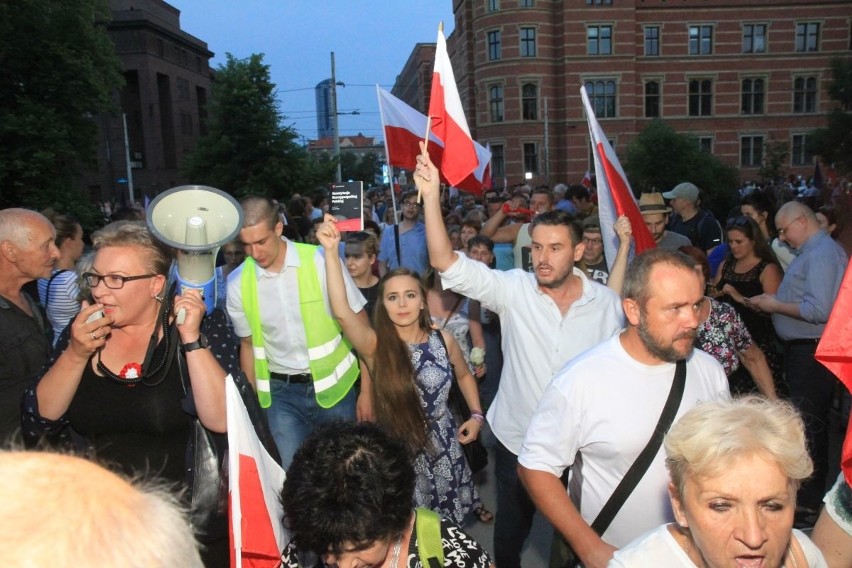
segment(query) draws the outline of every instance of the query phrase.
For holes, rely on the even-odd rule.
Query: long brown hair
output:
[[[429,448],[426,418],[414,381],[414,372],[408,346],[400,337],[384,305],[385,287],[387,282],[394,277],[409,276],[417,282],[425,307],[426,293],[423,284],[417,273],[405,268],[399,268],[387,273],[378,283],[378,300],[375,305],[374,322],[377,338],[372,374],[372,386],[377,422],[391,434],[403,442],[414,454]],[[421,329],[428,333],[432,327],[428,311],[424,308],[419,313],[418,324]]]

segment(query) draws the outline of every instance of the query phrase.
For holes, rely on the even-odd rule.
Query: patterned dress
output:
[[[419,454],[413,462],[416,474],[415,497],[415,506],[430,508],[462,525],[465,514],[481,505],[478,493],[473,483],[471,471],[465,459],[458,438],[458,427],[447,405],[451,384],[454,379],[452,367],[437,330],[431,330],[427,342],[408,345],[416,378],[415,383],[425,413],[428,419],[430,448]]]

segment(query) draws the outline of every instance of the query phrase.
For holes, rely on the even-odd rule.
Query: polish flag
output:
[[[848,317],[852,309],[852,262],[847,268],[830,315],[815,353],[815,358],[826,367],[852,392],[852,320]],[[852,487],[852,414],[850,418],[842,450],[841,467],[847,483]]]
[[[226,380],[226,408],[227,414],[229,475],[231,568],[277,568],[281,563],[281,554],[288,538],[287,532],[282,523],[283,509],[278,496],[285,479],[285,472],[266,450],[257,436],[242,399],[232,378],[228,376]]]
[[[456,186],[477,169],[478,163],[476,150],[467,124],[447,49],[442,27],[438,32],[429,108],[428,114],[432,121],[431,128],[444,143],[445,157],[441,164],[441,172],[450,184]]]
[[[387,91],[377,86],[378,99],[389,165],[412,171],[416,168],[416,158],[420,153],[419,142],[423,140],[426,131],[427,117]],[[490,188],[491,184],[490,164],[491,156],[490,150],[473,140],[478,162],[476,168],[459,183],[455,187],[474,194],[481,194],[484,188]],[[450,183],[443,173],[442,165],[444,150],[444,141],[431,129],[428,148],[431,159],[441,171],[443,180]]]
[[[596,119],[585,88],[581,87],[580,91],[586,113],[593,150],[597,187],[600,222],[605,254],[610,269],[618,251],[618,238],[614,230],[614,225],[619,216],[626,215],[630,221],[633,237],[632,253],[637,254],[651,248],[655,248],[656,244],[645,224],[625,174],[615,153]]]
[[[587,170],[581,182],[581,186],[582,185],[588,189],[592,189],[591,177],[590,172]]]

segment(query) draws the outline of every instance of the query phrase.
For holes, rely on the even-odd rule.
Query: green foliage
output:
[[[377,154],[370,152],[361,158],[351,153],[341,153],[341,176],[344,181],[352,180],[357,181],[362,181],[365,187],[369,187],[375,183],[376,176],[381,174],[381,165]]]
[[[809,141],[808,150],[820,156],[823,162],[833,164],[838,173],[844,175],[852,172],[852,57],[834,59],[831,63],[832,79],[828,86],[829,95],[840,105],[827,113],[827,126],[815,131]]]
[[[86,198],[72,189],[81,168],[93,162],[98,129],[92,117],[113,108],[112,95],[123,82],[119,62],[103,23],[110,17],[106,0],[19,0],[0,3],[0,149],[0,207],[25,206],[41,209],[57,201],[64,204],[59,210],[67,211],[70,207],[87,211]]]
[[[764,145],[763,163],[758,173],[764,183],[774,182],[784,177],[784,166],[789,155],[789,145],[783,141],[769,139]]]
[[[625,152],[623,165],[634,192],[667,191],[679,183],[686,181],[692,182],[702,190],[702,206],[710,209],[721,218],[725,218],[728,212],[738,201],[736,190],[740,184],[740,176],[737,169],[726,164],[711,154],[701,151],[696,139],[688,135],[677,133],[662,120],[654,119],[628,146]]]
[[[268,66],[263,64],[263,54],[254,54],[245,59],[237,59],[228,52],[226,65],[220,65],[216,72],[207,135],[200,139],[194,151],[188,156],[184,166],[185,174],[195,182],[213,186],[238,196],[253,194],[279,197],[304,192],[332,179],[332,170],[309,159],[305,150],[295,143],[297,136],[293,129],[281,125],[282,118]]]

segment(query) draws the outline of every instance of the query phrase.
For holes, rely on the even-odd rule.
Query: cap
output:
[[[678,198],[682,198],[694,202],[698,200],[699,192],[699,188],[690,182],[683,182],[674,187],[671,191],[663,193],[662,196],[667,199]]]
[[[587,216],[583,219],[582,224],[583,230],[593,232],[600,231],[600,220],[599,215],[595,214]]]
[[[666,206],[663,197],[665,194],[654,192],[652,193],[641,193],[639,201],[639,209],[641,214],[655,214],[660,213],[665,214],[671,212],[671,208]]]

